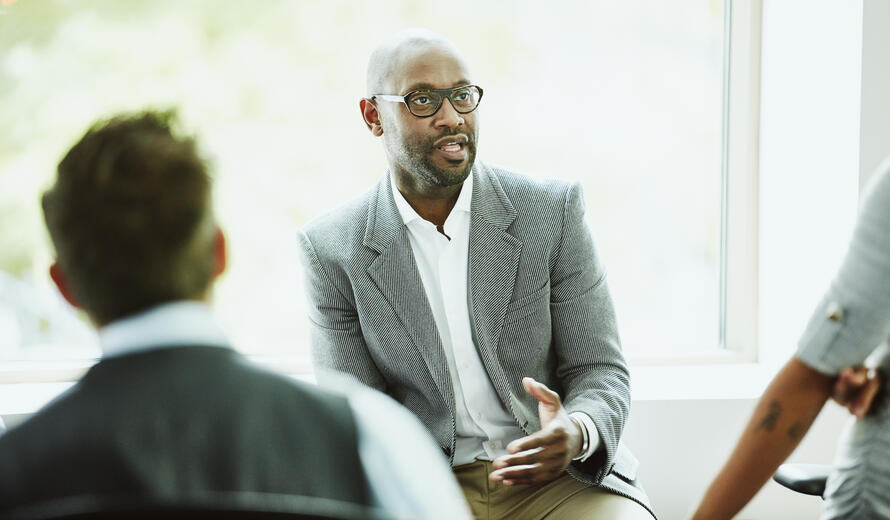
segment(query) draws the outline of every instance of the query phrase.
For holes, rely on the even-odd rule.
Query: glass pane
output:
[[[0,9],[0,187],[0,360],[92,357],[98,353],[89,326],[56,296],[45,273],[52,257],[39,209],[38,196],[51,182],[57,161],[93,120],[123,110],[176,105],[214,166],[218,215],[229,237],[231,267],[218,286],[215,308],[238,348],[254,354],[290,356],[298,362],[308,360],[306,323],[295,230],[313,216],[364,192],[387,168],[380,143],[367,132],[358,112],[368,54],[383,36],[405,27],[424,26],[449,36],[466,54],[476,83],[483,87],[480,157],[524,172],[580,180],[585,188],[590,223],[608,270],[626,351],[633,356],[716,346],[718,299],[722,1],[573,1],[545,8],[535,1],[477,2],[472,16],[412,0],[363,2],[270,0],[262,3],[92,0],[17,1]]]
[[[505,73],[486,85],[484,132],[480,152],[498,163],[551,176],[579,180],[584,188],[590,226],[606,266],[626,355],[637,356],[667,356],[714,348],[718,345],[720,253],[723,5],[720,1],[635,2],[587,1],[572,3],[574,10],[535,8],[536,2],[526,2],[515,18],[512,45],[516,50],[502,67]],[[542,106],[542,92],[556,92],[554,101]]]

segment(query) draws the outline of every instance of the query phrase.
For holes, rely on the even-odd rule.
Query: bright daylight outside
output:
[[[423,26],[446,35],[466,54],[475,82],[486,90],[480,109],[480,159],[531,174],[577,180],[583,184],[590,227],[607,268],[626,354],[631,358],[714,349],[718,345],[723,34],[722,0],[556,1],[492,1],[451,4],[405,0],[370,1],[284,0],[258,2],[69,0],[4,0],[0,21],[0,362],[7,364],[97,357],[94,334],[84,319],[58,297],[46,273],[53,256],[40,212],[39,196],[52,181],[58,161],[93,121],[122,111],[174,107],[212,165],[218,217],[229,238],[230,265],[214,296],[217,314],[238,349],[308,369],[309,348],[295,231],[312,217],[362,193],[386,171],[382,144],[365,129],[359,113],[368,54],[383,37],[401,28]]]

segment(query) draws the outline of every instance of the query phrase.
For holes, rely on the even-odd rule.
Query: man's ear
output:
[[[81,308],[71,289],[67,279],[57,261],[50,266],[49,273],[51,278],[65,300],[73,306],[77,308]]]
[[[376,106],[372,100],[367,98],[362,98],[360,101],[360,108],[364,122],[373,135],[379,137],[384,133],[380,119],[380,115]]]
[[[213,278],[215,279],[221,275],[225,271],[227,264],[227,252],[225,236],[221,229],[217,227],[214,238],[214,246],[213,244],[215,266],[214,269]]]

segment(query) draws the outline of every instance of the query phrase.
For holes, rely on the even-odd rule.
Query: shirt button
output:
[[[831,321],[838,323],[842,322],[844,318],[844,313],[843,309],[839,304],[835,302],[831,302],[828,306],[826,310],[826,317]]]

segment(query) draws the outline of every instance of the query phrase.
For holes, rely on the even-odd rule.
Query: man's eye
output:
[[[419,95],[411,98],[412,103],[419,105],[427,105],[431,103],[431,99],[429,96],[423,95]]]
[[[455,97],[457,101],[467,101],[470,97],[470,96],[469,92],[464,91],[456,94]]]

